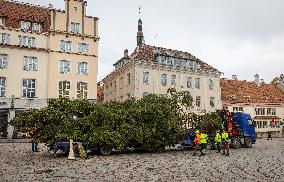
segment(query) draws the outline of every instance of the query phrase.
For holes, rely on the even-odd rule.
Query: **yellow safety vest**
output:
[[[206,139],[207,141],[207,135],[202,133],[200,135],[200,143],[202,144],[206,144],[207,143]]]
[[[216,143],[220,143],[221,141],[221,135],[218,133],[216,133],[215,137],[215,141]]]
[[[228,133],[227,132],[223,132],[222,135],[222,140],[224,141],[228,141]]]

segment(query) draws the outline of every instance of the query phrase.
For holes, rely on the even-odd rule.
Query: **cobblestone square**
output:
[[[196,157],[192,156],[193,151],[187,150],[172,150],[161,153],[132,153],[128,154],[118,153],[105,157],[97,155],[92,155],[86,160],[77,159],[76,161],[70,161],[63,157],[56,157],[52,154],[48,153],[43,145],[39,146],[40,152],[36,153],[31,153],[31,144],[27,143],[0,143],[0,163],[1,167],[0,174],[0,181],[71,181],[205,181],[284,181],[284,139],[274,139],[270,141],[263,139],[258,141],[251,149],[244,148],[236,150],[231,150],[229,157],[222,156],[212,149],[206,156]]]

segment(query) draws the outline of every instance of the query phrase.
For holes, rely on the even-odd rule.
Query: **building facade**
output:
[[[94,17],[86,16],[86,10],[87,2],[80,0],[65,0],[65,10],[57,10],[52,7],[42,7],[30,4],[17,2],[10,0],[1,0],[0,3],[0,101],[2,104],[2,115],[8,114],[12,101],[21,102],[31,104],[16,104],[13,109],[20,110],[33,107],[46,106],[41,102],[47,98],[59,98],[82,99],[96,100],[97,96],[98,48],[98,18]],[[8,116],[8,121],[12,118]]]
[[[259,137],[267,137],[268,132],[271,132],[274,137],[280,137],[282,136],[284,113],[284,92],[279,89],[277,85],[273,83],[269,84],[265,83],[259,79],[259,75],[255,75],[255,81],[250,82],[238,80],[236,76],[231,80],[222,79],[221,81],[222,99],[223,107],[227,109],[232,112],[244,112],[250,114],[255,122],[257,135]]]
[[[124,101],[131,97],[140,98],[152,93],[159,95],[166,95],[169,88],[176,88],[177,91],[189,91],[194,99],[194,112],[210,112],[221,108],[221,99],[220,78],[221,72],[197,58],[189,53],[145,44],[142,28],[142,21],[138,20],[137,46],[134,52],[130,55],[128,55],[128,50],[125,50],[123,57],[114,64],[115,70],[103,79],[104,87],[104,102],[113,101]]]

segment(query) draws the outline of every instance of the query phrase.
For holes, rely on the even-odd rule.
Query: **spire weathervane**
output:
[[[137,40],[137,46],[141,45],[141,44],[145,43],[143,32],[142,23],[141,16],[142,10],[141,12],[142,8],[142,5],[141,7],[142,1],[143,0],[140,0],[139,5],[140,3],[139,8],[139,16],[138,25]]]

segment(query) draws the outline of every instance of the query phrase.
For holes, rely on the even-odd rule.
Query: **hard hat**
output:
[[[195,133],[197,134],[198,133],[199,134],[200,133],[199,130],[196,130]]]

